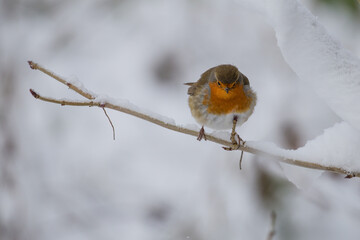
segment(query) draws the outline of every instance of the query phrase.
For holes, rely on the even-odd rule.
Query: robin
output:
[[[189,105],[192,115],[202,127],[199,133],[197,140],[206,139],[204,128],[206,126],[215,129],[232,129],[231,140],[233,144],[237,144],[235,137],[237,135],[240,143],[241,138],[236,133],[235,129],[237,125],[242,125],[250,116],[253,112],[257,100],[256,93],[251,89],[248,78],[243,74],[234,65],[220,65],[209,69],[203,73],[198,81],[193,83],[184,83],[190,86],[188,90],[189,100]]]

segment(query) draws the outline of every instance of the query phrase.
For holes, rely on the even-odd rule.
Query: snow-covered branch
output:
[[[30,89],[31,94],[37,99],[44,101],[62,105],[77,106],[94,106],[111,109],[132,115],[160,126],[174,131],[197,137],[200,130],[176,124],[173,120],[149,111],[141,109],[125,100],[120,100],[107,97],[102,97],[88,90],[79,82],[73,82],[67,81],[63,78],[53,73],[40,65],[29,60],[29,64],[32,69],[41,71],[49,76],[65,85],[87,99],[83,101],[67,100],[56,99],[49,97],[44,97],[32,89]],[[348,177],[360,177],[360,172],[356,171],[351,171],[351,166],[348,168],[333,165],[324,165],[317,162],[312,162],[307,159],[297,159],[296,156],[302,156],[296,153],[297,150],[287,150],[278,148],[273,143],[259,142],[247,142],[243,145],[234,145],[227,139],[230,139],[230,133],[220,135],[212,132],[212,134],[207,134],[207,140],[225,146],[234,150],[239,150],[254,154],[271,157],[285,163],[302,167],[329,171],[344,174]]]

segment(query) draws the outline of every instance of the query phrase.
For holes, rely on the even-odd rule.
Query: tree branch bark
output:
[[[62,105],[63,106],[69,105],[70,106],[95,106],[105,109],[106,108],[111,109],[125,113],[174,131],[197,137],[198,135],[198,130],[194,130],[161,120],[161,119],[126,106],[112,103],[113,101],[105,100],[97,99],[97,95],[80,86],[77,86],[77,84],[71,83],[59,76],[36,63],[28,60],[31,69],[38,70],[44,73],[54,79],[67,86],[72,90],[76,92],[80,95],[88,99],[84,101],[72,101],[56,99],[42,96],[32,89],[30,89],[31,94],[37,99],[44,101]],[[290,159],[275,155],[269,152],[247,146],[246,143],[235,145],[230,141],[217,137],[211,134],[206,134],[207,140],[227,147],[232,150],[238,150],[250,153],[274,158],[281,162],[297,166],[308,168],[334,172],[336,173],[345,174],[347,178],[356,177],[360,177],[360,172],[350,172],[342,168],[338,167],[325,166],[320,164],[294,159]],[[230,140],[230,133],[229,138]]]

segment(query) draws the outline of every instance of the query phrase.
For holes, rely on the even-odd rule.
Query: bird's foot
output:
[[[223,149],[228,151],[237,150],[242,146],[244,147],[246,142],[235,132],[232,132],[231,136],[230,140],[231,138],[232,145],[229,147],[223,147]],[[243,151],[242,149],[241,152],[239,163],[239,167],[240,171],[242,169]],[[237,137],[237,140],[239,141],[236,141],[235,137]]]
[[[234,130],[231,134],[230,139],[233,145],[240,145],[245,142],[243,140]],[[237,140],[235,139],[236,137],[237,139]]]
[[[245,142],[235,131],[235,134],[231,136],[230,140],[231,140],[232,145],[228,147],[223,147],[223,149],[228,151],[237,150],[241,147],[239,146],[244,146]],[[237,140],[235,138],[236,136]]]
[[[200,141],[203,139],[206,141],[207,140],[206,137],[203,125],[199,132],[199,134],[197,140]]]
[[[237,145],[242,143],[241,142],[240,140],[242,140],[238,134],[236,133],[235,128],[236,130],[236,125],[238,120],[238,116],[235,115],[233,118],[233,123],[232,130],[231,134],[230,139],[233,145]],[[239,142],[238,144],[235,138],[236,136],[239,140]]]

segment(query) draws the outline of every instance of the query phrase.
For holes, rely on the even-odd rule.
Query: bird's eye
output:
[[[221,84],[218,80],[217,82],[218,86],[221,86]]]

